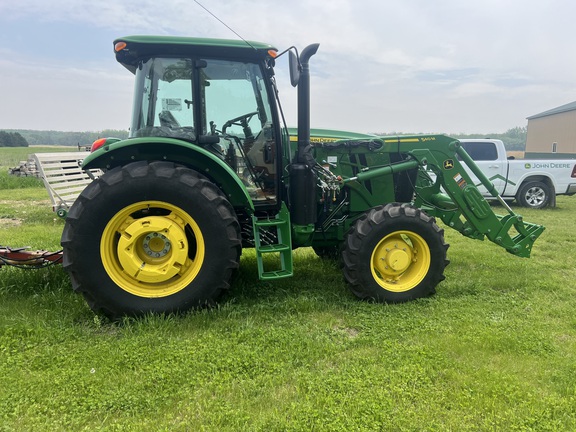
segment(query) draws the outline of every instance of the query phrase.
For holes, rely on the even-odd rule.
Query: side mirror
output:
[[[293,51],[289,51],[289,67],[291,86],[296,87],[300,79],[300,64],[298,59],[296,55]]]

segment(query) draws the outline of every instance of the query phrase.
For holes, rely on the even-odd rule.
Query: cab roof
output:
[[[135,35],[118,38],[113,42],[117,61],[134,73],[136,66],[141,59],[157,56],[178,56],[191,57],[195,56],[223,58],[232,58],[238,60],[258,61],[270,56],[269,51],[278,51],[272,45],[265,43],[252,41],[185,37],[167,36]],[[125,44],[124,48],[118,49],[120,44]]]

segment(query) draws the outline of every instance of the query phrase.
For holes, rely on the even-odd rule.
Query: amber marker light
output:
[[[126,48],[127,44],[126,42],[120,41],[115,44],[114,49],[115,52],[118,52]]]
[[[92,146],[90,151],[93,152],[100,148],[101,147],[105,144],[107,139],[105,138],[100,138],[93,142]]]
[[[272,58],[276,58],[278,54],[276,50],[274,50],[270,49],[269,51],[268,49],[268,56],[269,54]]]

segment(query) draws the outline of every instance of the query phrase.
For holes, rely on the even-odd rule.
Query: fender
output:
[[[524,183],[532,181],[537,181],[541,182],[546,183],[553,189],[552,192],[555,196],[557,190],[559,189],[556,179],[549,172],[543,171],[538,171],[534,170],[536,171],[531,171],[524,174],[518,179],[516,183],[513,183],[507,180],[508,184],[513,185],[512,192],[508,192],[504,196],[510,195],[515,196]]]
[[[142,137],[123,140],[108,140],[104,145],[84,159],[82,169],[100,168],[105,170],[137,161],[148,160],[160,160],[173,162],[193,169],[207,177],[219,187],[227,197],[233,207],[247,208],[254,212],[253,203],[246,188],[237,175],[223,160],[213,153],[197,145],[173,138],[155,137]]]

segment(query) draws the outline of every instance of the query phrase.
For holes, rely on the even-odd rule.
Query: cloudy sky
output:
[[[271,43],[281,50],[293,45],[301,49],[309,43],[320,42],[318,54],[311,59],[312,85],[312,126],[363,132],[418,132],[473,133],[503,132],[510,128],[527,125],[526,117],[576,100],[576,61],[573,22],[576,12],[574,0],[396,0],[198,0],[245,39]],[[192,0],[0,0],[0,129],[41,129],[76,131],[128,128],[132,98],[132,75],[114,61],[111,42],[117,37],[135,34],[152,34],[226,38],[237,37]],[[287,61],[280,59],[277,64],[277,74],[288,122],[296,124],[295,91],[288,83]]]

